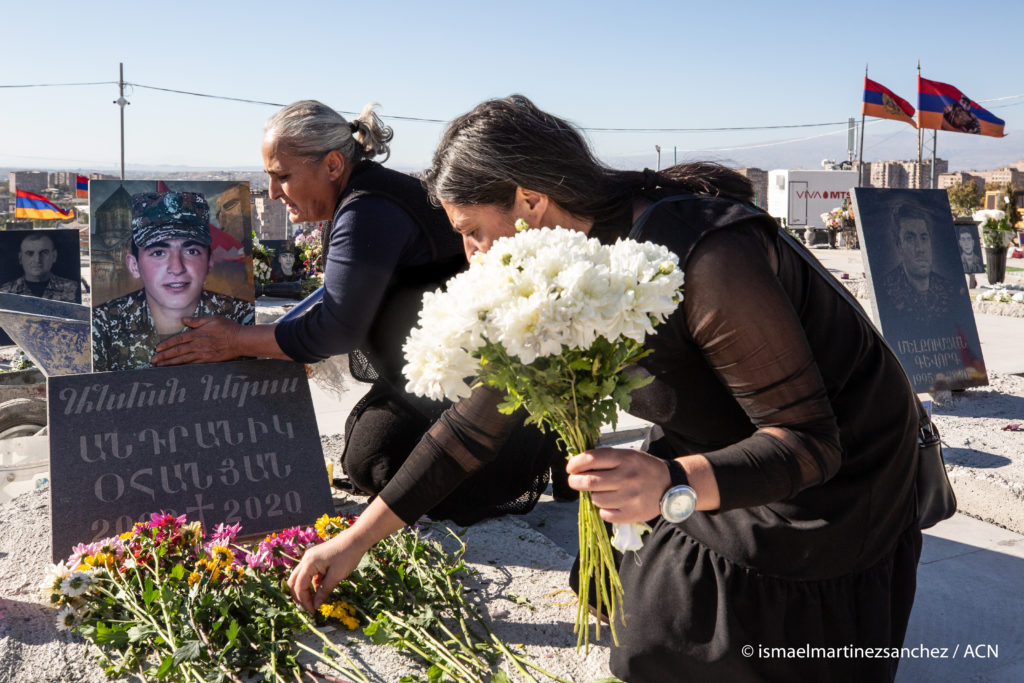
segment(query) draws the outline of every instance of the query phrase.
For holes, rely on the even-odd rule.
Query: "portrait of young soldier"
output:
[[[148,192],[133,195],[131,203],[131,244],[125,263],[132,277],[141,282],[141,288],[96,307],[93,312],[93,371],[127,370],[149,366],[155,347],[162,340],[183,330],[182,317],[226,316],[242,324],[250,324],[255,320],[253,303],[205,289],[204,284],[213,264],[211,257],[210,208],[203,194],[196,192]]]
[[[4,282],[0,286],[0,293],[9,293],[74,303],[81,303],[81,292],[79,282],[56,274],[52,271],[59,258],[57,245],[52,236],[43,231],[32,231],[22,236],[18,249],[18,261],[21,271],[20,277]]]

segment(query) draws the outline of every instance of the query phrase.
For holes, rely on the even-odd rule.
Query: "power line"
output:
[[[846,121],[832,122],[752,126],[669,128],[646,127],[642,128],[618,127],[581,127],[582,131],[591,132],[662,133],[704,133],[794,129],[847,125]],[[268,106],[283,107],[288,105],[282,103],[181,90],[137,83],[125,82],[125,85],[144,89],[203,98]],[[71,86],[118,85],[118,81],[104,81],[100,82],[54,83],[0,85],[0,88],[66,87]],[[441,124],[447,124],[448,120],[422,117],[381,114],[382,118],[397,120]],[[1024,98],[1023,94],[1019,94],[982,100],[978,102],[996,102]],[[359,112],[337,109],[339,113],[350,116],[358,116]],[[999,105],[995,108],[1014,106],[1019,103],[1005,105]],[[725,148],[735,150],[742,147]],[[769,143],[769,146],[782,143]]]
[[[81,86],[104,85],[117,85],[117,81],[105,81],[101,82],[90,82],[68,83],[51,83],[29,84],[22,84],[0,85],[0,88],[6,88],[10,89],[17,88],[57,87]]]

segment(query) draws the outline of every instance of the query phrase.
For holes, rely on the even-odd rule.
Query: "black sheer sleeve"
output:
[[[496,457],[513,431],[526,418],[523,411],[510,415],[501,414],[497,408],[503,397],[498,391],[485,387],[477,387],[471,396],[457,403],[443,413],[441,417],[427,432],[402,466],[380,494],[391,510],[407,523],[412,523],[447,497],[469,475]]]
[[[790,498],[803,489],[826,481],[838,471],[842,456],[836,419],[823,381],[798,314],[777,275],[777,255],[769,237],[753,226],[743,224],[711,232],[696,244],[686,264],[686,287],[683,308],[686,327],[712,369],[746,414],[757,431],[735,444],[705,453],[715,472],[723,509],[754,506]]]

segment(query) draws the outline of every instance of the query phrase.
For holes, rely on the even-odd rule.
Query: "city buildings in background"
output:
[[[931,159],[924,159],[920,164],[915,160],[895,160],[864,162],[863,186],[894,189],[932,188],[945,189],[974,180],[979,189],[1010,184],[1019,190],[1024,203],[1024,159],[997,169],[949,172],[949,161],[936,158],[934,173]],[[277,240],[292,239],[298,230],[307,231],[313,226],[291,224],[283,203],[269,197],[266,174],[260,172],[242,171],[238,172],[224,171],[208,172],[185,171],[181,172],[161,172],[161,177],[170,180],[233,180],[249,181],[251,190],[252,227],[260,240]],[[8,172],[8,192],[0,194],[0,216],[5,216],[7,221],[13,220],[14,200],[17,189],[46,195],[58,204],[74,206],[79,214],[88,214],[88,200],[76,197],[76,176],[85,175],[91,179],[117,179],[108,174],[73,171],[24,171]],[[768,211],[769,170],[753,167],[741,167],[736,170],[750,180],[753,187],[755,205]],[[839,171],[859,169],[859,162],[823,162],[823,169]],[[142,179],[154,175],[146,172],[133,172],[128,179]],[[89,219],[84,216],[73,223],[85,222]]]
[[[261,241],[272,240],[286,240],[291,238],[293,234],[284,203],[279,200],[270,198],[268,190],[251,190],[252,220],[253,228],[257,236]]]

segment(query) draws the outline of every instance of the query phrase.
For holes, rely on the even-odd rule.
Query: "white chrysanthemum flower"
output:
[[[538,358],[556,356],[566,348],[588,350],[600,336],[612,342],[626,337],[641,343],[680,303],[683,278],[676,256],[663,246],[623,239],[608,247],[578,231],[556,227],[527,230],[494,241],[487,253],[473,255],[469,268],[451,279],[444,289],[425,294],[417,328],[413,330],[405,344],[407,390],[420,395],[458,399],[470,393],[465,379],[479,373],[474,354],[489,342],[500,345],[509,355],[528,365]]]
[[[427,331],[421,328],[414,328],[403,348],[407,362],[402,371],[408,379],[406,390],[417,395],[425,396],[437,401],[447,397],[455,400],[469,396],[470,390],[465,378],[474,376],[478,370],[477,361],[463,348],[446,344],[443,340],[432,338]]]
[[[643,547],[642,535],[653,530],[646,523],[616,524],[613,525],[613,536],[611,540],[611,545],[621,552],[636,551]]]
[[[92,583],[92,577],[88,572],[77,570],[73,570],[61,582],[60,590],[66,597],[73,598],[83,595],[88,590]]]
[[[62,593],[62,582],[70,575],[71,571],[63,560],[56,564],[52,564],[48,567],[46,575],[40,585],[45,597],[49,599],[53,592]]]
[[[77,613],[71,605],[67,605],[58,612],[56,619],[56,625],[59,631],[68,631],[74,627],[78,621]]]

